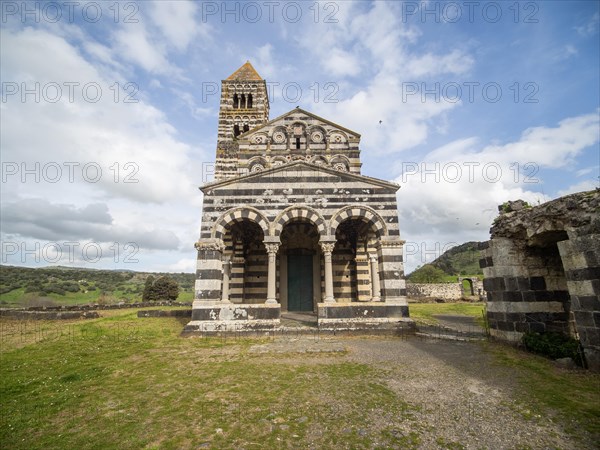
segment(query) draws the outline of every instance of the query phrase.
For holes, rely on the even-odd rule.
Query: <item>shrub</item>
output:
[[[62,282],[60,285],[61,288],[68,292],[79,292],[80,290],[79,284],[77,282],[65,281],[67,282]]]
[[[523,335],[522,341],[526,349],[531,352],[553,359],[557,359],[561,358],[570,357],[574,360],[576,364],[582,367],[584,366],[580,344],[577,340],[559,333],[551,332],[540,333],[534,332],[528,332]]]
[[[430,264],[427,264],[415,270],[409,277],[409,280],[414,283],[439,283],[444,281],[446,275],[444,271]]]
[[[179,284],[174,280],[165,276],[154,280],[152,276],[149,276],[147,280],[143,295],[143,301],[176,300],[179,294]]]
[[[44,291],[47,293],[54,293],[58,295],[65,295],[66,291],[59,285],[56,283],[50,283],[44,287]]]

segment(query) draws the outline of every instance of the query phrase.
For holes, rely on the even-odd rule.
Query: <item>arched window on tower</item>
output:
[[[295,147],[296,149],[300,149],[300,139],[301,138],[297,137],[295,139]]]
[[[240,103],[240,108],[246,108],[246,98],[245,94],[241,94]]]
[[[240,135],[240,129],[238,124],[235,124],[233,129],[234,137],[236,137]]]
[[[253,107],[252,104],[252,94],[248,94],[247,101],[247,108],[249,108],[249,109]]]
[[[249,125],[245,124],[244,123],[243,130],[244,134],[245,132],[249,131]]]
[[[238,109],[239,107],[239,98],[236,92],[233,97],[233,107],[234,109]]]

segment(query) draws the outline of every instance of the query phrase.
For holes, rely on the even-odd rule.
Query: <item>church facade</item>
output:
[[[204,196],[200,238],[195,245],[197,252],[197,276],[191,321],[185,331],[278,328],[281,311],[316,313],[320,327],[342,323],[352,326],[388,324],[408,317],[402,254],[403,244],[399,229],[396,193],[399,188],[397,184],[362,175],[358,133],[298,108],[269,121],[269,101],[266,83],[248,61],[222,83],[214,180],[201,187]]]

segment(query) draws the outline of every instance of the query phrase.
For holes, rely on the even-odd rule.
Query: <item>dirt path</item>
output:
[[[426,340],[412,339],[399,342],[391,340],[365,340],[348,341],[349,357],[354,360],[384,368],[388,373],[386,382],[402,398],[409,403],[420,407],[419,417],[431,431],[422,435],[422,448],[438,448],[443,441],[447,444],[456,443],[468,448],[500,449],[505,448],[594,448],[591,442],[586,443],[576,441],[548,418],[536,417],[525,419],[528,414],[527,399],[518,399],[516,381],[511,370],[493,364],[493,358],[482,350],[481,345],[437,340]]]
[[[378,369],[384,374],[382,379],[376,381],[385,383],[403,400],[415,407],[421,442],[420,448],[485,449],[544,449],[551,448],[572,449],[597,448],[591,436],[582,430],[577,430],[577,437],[566,433],[560,422],[547,415],[536,415],[531,400],[519,395],[520,390],[513,370],[495,363],[493,356],[484,351],[481,343],[412,338],[407,339],[355,337],[351,338],[330,338],[309,341],[305,339],[281,339],[255,348],[252,352],[279,354],[302,353],[302,363],[308,363],[311,357],[329,351],[338,355],[333,358],[337,363],[341,359],[369,365]],[[393,424],[403,435],[414,430],[415,421]],[[339,357],[344,348],[346,353]]]

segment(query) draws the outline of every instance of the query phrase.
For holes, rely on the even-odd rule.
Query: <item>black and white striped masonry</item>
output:
[[[198,253],[194,308],[188,331],[200,329],[211,321],[239,326],[255,319],[268,328],[276,325],[280,311],[318,311],[320,324],[343,321],[350,324],[369,323],[374,325],[401,320],[408,317],[402,253],[404,241],[400,237],[396,195],[398,184],[362,175],[358,133],[299,108],[268,121],[269,103],[265,82],[248,62],[227,79],[223,80],[215,172],[215,180],[200,187],[204,194],[201,233],[196,246]]]

